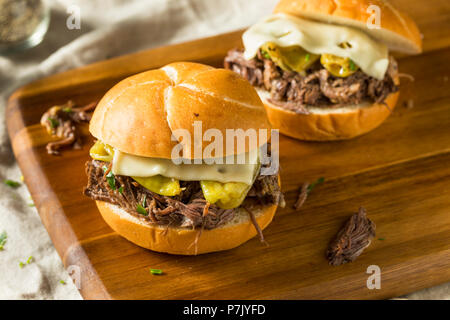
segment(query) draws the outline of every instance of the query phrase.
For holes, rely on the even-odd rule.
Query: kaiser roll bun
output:
[[[265,104],[269,120],[274,128],[279,128],[280,133],[297,139],[309,141],[325,141],[350,139],[368,132],[376,128],[390,115],[398,100],[399,92],[392,93],[386,99],[384,103],[378,103],[362,105],[356,105],[333,108],[316,108],[308,107],[309,114],[299,114],[275,105],[269,102],[265,97],[269,95],[268,91],[257,89]]]
[[[230,221],[222,226],[209,230],[204,230],[188,228],[165,226],[161,226],[150,224],[128,213],[119,207],[109,203],[100,201],[96,201],[97,206],[103,218],[112,229],[128,240],[140,246],[155,251],[183,255],[193,255],[225,250],[234,248],[244,243],[255,236],[257,233],[247,211],[241,208],[234,218]],[[252,212],[255,216],[258,224],[261,230],[267,227],[272,220],[277,208],[276,204],[269,206],[260,206],[252,208]]]
[[[226,137],[226,129],[256,129],[268,129],[267,140],[258,139],[258,146],[265,144],[270,137],[270,127],[264,106],[255,90],[248,82],[232,71],[189,62],[180,62],[170,64],[160,69],[147,71],[124,79],[108,91],[98,104],[91,120],[89,130],[94,137],[123,152],[140,156],[170,159],[173,147],[184,139],[175,134],[177,129],[186,129],[194,138],[194,121],[201,121],[202,132],[211,129],[218,129]],[[237,143],[234,151],[224,150],[223,156],[237,153]],[[192,159],[195,153],[192,146],[191,153],[182,156]],[[246,142],[245,151],[249,151],[250,144]],[[177,141],[170,140],[173,133]],[[203,151],[208,143],[203,143]]]
[[[376,39],[386,44],[391,50],[411,54],[416,54],[422,52],[422,42],[420,32],[414,21],[404,13],[398,10],[386,0],[285,0],[281,0],[274,10],[274,13],[282,13],[303,18],[334,24],[349,26],[362,30]],[[369,28],[367,24],[372,25],[372,16],[376,11],[379,7],[380,28]]]

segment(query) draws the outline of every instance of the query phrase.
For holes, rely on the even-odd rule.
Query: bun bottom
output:
[[[192,255],[231,249],[237,247],[255,236],[257,233],[251,221],[248,213],[242,208],[234,219],[219,228],[208,230],[203,230],[195,246],[195,242],[198,235],[199,229],[193,230],[189,228],[179,228],[155,225],[151,225],[128,213],[119,207],[106,202],[96,201],[97,206],[103,218],[110,227],[120,235],[137,245],[154,251],[182,255]],[[253,212],[259,225],[262,230],[267,227],[272,220],[277,208],[276,205],[257,208]]]
[[[273,128],[278,129],[283,134],[297,139],[311,141],[325,141],[350,139],[368,132],[379,126],[390,115],[396,104],[399,96],[399,92],[393,93],[388,96],[385,101],[386,105],[380,103],[361,105],[356,105],[337,108],[309,108],[310,114],[299,114],[275,105],[267,101],[269,94],[266,90],[257,89],[258,93],[265,105],[269,120]]]

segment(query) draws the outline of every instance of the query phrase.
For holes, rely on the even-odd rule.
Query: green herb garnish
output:
[[[66,283],[64,280],[60,280],[59,282],[60,284],[65,285]]]
[[[118,190],[119,193],[122,194],[124,189],[122,185]]]
[[[305,56],[305,60],[307,63],[310,59],[310,55],[308,52]]]
[[[27,259],[27,262],[25,263],[30,264],[32,261],[33,263],[34,258],[35,257],[31,256]]]
[[[271,58],[269,54],[265,51],[262,50],[261,53],[263,57],[270,60]]]
[[[136,209],[138,213],[143,215],[146,216],[148,215],[148,213],[144,207],[142,205],[138,204],[136,208]]]
[[[61,111],[68,113],[72,113],[73,111],[71,107],[66,107],[61,109],[63,110]]]
[[[109,185],[112,190],[116,190],[115,181],[115,177],[111,170],[106,176],[107,181]],[[103,166],[103,170],[105,173],[108,169],[108,167],[107,166]]]
[[[145,208],[146,204],[146,201],[147,195],[144,195],[144,198],[141,206],[141,204],[138,204],[136,209],[138,213],[143,214],[141,215],[147,216],[148,214],[148,213]]]
[[[7,239],[7,234],[5,231],[0,234],[0,250],[1,252],[4,248],[5,243],[6,245]]]
[[[50,127],[53,129],[57,127],[58,125],[59,127],[59,121],[51,117],[49,117],[48,120],[50,124]]]
[[[307,194],[309,194],[313,189],[315,187],[320,184],[324,182],[324,177],[320,177],[319,179],[309,185],[307,189]]]
[[[21,184],[18,182],[12,180],[6,179],[2,182],[8,186],[12,188],[16,188],[20,186]]]
[[[356,71],[357,68],[355,63],[350,59],[349,64],[350,70],[352,71]]]
[[[19,262],[19,267],[22,269],[25,265],[23,262]]]
[[[378,238],[378,240],[385,240],[385,238]]]
[[[164,272],[160,269],[150,269],[150,273],[154,275],[160,275]]]

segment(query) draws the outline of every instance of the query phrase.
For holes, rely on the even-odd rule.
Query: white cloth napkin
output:
[[[0,180],[11,179],[19,181],[21,174],[13,157],[6,131],[4,119],[4,110],[7,98],[12,91],[27,82],[44,76],[115,56],[150,48],[194,39],[230,31],[248,26],[271,12],[278,0],[104,0],[100,1],[84,0],[60,0],[51,2],[51,21],[50,28],[43,42],[39,46],[20,53],[0,58]],[[82,299],[64,268],[40,219],[35,208],[27,206],[31,203],[28,191],[23,183],[18,189],[12,189],[2,183],[0,187],[0,233],[6,231],[8,235],[7,242],[0,254],[0,299]],[[411,295],[410,298],[449,298],[449,286],[444,286]],[[68,30],[66,23],[69,16],[68,9],[74,5],[80,9],[81,17],[81,29]],[[31,255],[31,264],[25,263]],[[20,268],[19,262],[24,262],[24,267]]]

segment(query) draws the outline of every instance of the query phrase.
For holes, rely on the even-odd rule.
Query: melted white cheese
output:
[[[245,47],[245,51],[244,55],[247,60],[252,59],[257,53],[260,47],[268,42],[272,42],[281,47],[284,47],[297,45],[314,54],[332,54],[338,56],[352,59],[365,73],[378,79],[383,79],[388,67],[389,62],[388,55],[388,49],[386,45],[373,39],[363,32],[353,28],[344,26],[340,26],[306,20],[283,14],[276,14],[269,17],[249,28],[243,35],[243,42]],[[343,48],[338,45],[344,43],[349,43],[352,48]]]
[[[253,184],[255,173],[259,166],[259,149],[245,154],[245,164],[239,164],[226,164],[230,157],[222,159],[223,164],[208,164],[204,163],[200,164],[194,164],[193,161],[189,164],[176,164],[170,159],[152,158],[137,156],[121,152],[116,149],[114,154],[112,172],[116,175],[143,177],[150,177],[155,175],[159,175],[184,181],[194,181],[207,180],[216,181],[224,183],[229,182],[242,182],[249,185]]]

